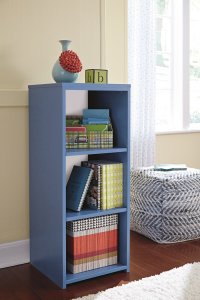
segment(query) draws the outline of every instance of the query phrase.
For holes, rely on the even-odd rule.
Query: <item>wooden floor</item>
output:
[[[71,299],[116,286],[121,280],[130,281],[157,274],[161,272],[193,262],[200,261],[200,240],[168,245],[162,245],[155,243],[148,239],[131,231],[131,268],[130,273],[121,272],[110,275],[104,276],[74,284],[68,286],[66,290],[62,290],[59,288],[29,264],[2,269],[0,271],[0,300],[9,300],[13,299],[20,300],[34,300],[38,299],[47,300],[60,300]]]

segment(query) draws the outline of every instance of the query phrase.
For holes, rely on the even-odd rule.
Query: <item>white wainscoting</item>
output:
[[[8,243],[0,244],[0,268],[4,268],[22,264],[30,262],[30,251],[29,240],[20,240],[22,241],[17,241]]]

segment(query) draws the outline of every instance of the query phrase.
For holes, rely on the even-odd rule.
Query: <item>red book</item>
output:
[[[84,132],[85,134],[86,130],[86,127],[66,127],[66,132]]]

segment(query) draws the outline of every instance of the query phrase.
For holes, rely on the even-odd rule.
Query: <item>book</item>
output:
[[[158,164],[160,165],[155,165],[154,167],[154,171],[170,171],[183,170],[187,170],[187,166],[184,164]]]
[[[101,185],[101,170],[100,165],[90,163],[89,161],[82,161],[81,165],[85,167],[88,167],[94,170],[92,178],[88,189],[85,202],[85,206],[89,207],[88,208],[96,210],[102,208],[100,207],[101,195],[100,191]]]
[[[84,118],[83,120],[83,124],[92,124],[90,125],[95,124],[110,124],[110,119],[106,119],[92,118]]]
[[[87,167],[78,166],[74,165],[73,168],[66,186],[66,195],[67,199],[66,204],[67,209],[70,209],[76,211],[80,211],[83,205],[84,200],[86,196],[89,186],[91,180],[93,175],[93,170]]]
[[[106,173],[106,208],[109,209],[117,207],[122,207],[123,205],[123,164],[121,163],[109,163],[107,164]]]
[[[83,161],[82,164],[83,166],[87,166],[93,169],[94,171],[93,180],[92,178],[91,182],[86,198],[86,203],[88,208],[93,209],[107,209],[107,197],[106,193],[107,189],[106,184],[106,174],[107,166],[100,161]]]
[[[110,124],[109,109],[84,109],[83,112],[83,124]]]
[[[83,112],[83,118],[90,118],[105,119],[109,119],[109,109],[84,109]]]
[[[77,126],[75,127],[66,127],[66,132],[82,132],[86,133],[86,127],[81,126]]]
[[[94,209],[100,209],[104,210],[106,209],[110,209],[123,206],[123,164],[119,162],[108,161],[104,160],[91,160],[87,162],[82,162],[83,165],[86,165],[94,169],[98,167],[98,176],[95,181],[92,179],[91,184],[86,197],[87,206]],[[94,196],[90,196],[95,194],[90,192],[93,191],[96,190],[97,192],[96,203],[94,200]],[[93,173],[97,174],[97,171]]]

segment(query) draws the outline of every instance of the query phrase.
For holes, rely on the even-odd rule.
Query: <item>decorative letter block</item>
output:
[[[87,69],[89,70],[85,70],[85,82],[88,83],[92,83],[103,84],[108,83],[108,72],[107,70],[99,69]]]

